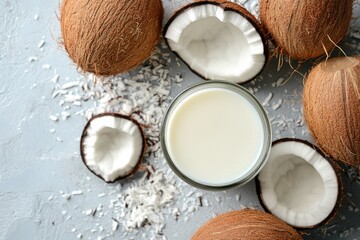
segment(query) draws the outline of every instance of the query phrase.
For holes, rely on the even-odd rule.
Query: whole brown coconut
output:
[[[351,19],[352,14],[353,0],[319,0],[315,1],[311,0],[260,0],[260,19],[271,35],[273,41],[277,48],[276,53],[285,54],[294,59],[301,60],[305,60],[318,57],[330,52],[335,48],[335,44],[339,42],[346,35]]]
[[[74,62],[84,71],[93,73],[97,75],[111,75],[127,71],[137,66],[150,56],[155,46],[158,42],[161,30],[163,13],[163,9],[161,0],[64,0],[61,6],[61,13],[60,18],[63,43],[67,52]]]
[[[273,215],[256,210],[242,210],[240,211],[234,211],[220,215],[208,222],[199,229],[192,238],[192,240],[261,240],[272,240],[276,239],[287,240],[301,240],[302,238],[297,231]]]
[[[308,128],[314,139],[322,150],[328,155],[335,159],[360,168],[360,56],[355,57],[346,57],[334,58],[319,64],[311,71],[305,82],[304,93],[304,113]]]

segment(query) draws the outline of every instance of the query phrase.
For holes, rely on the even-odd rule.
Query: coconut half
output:
[[[95,116],[91,119],[89,121],[85,127],[81,139],[81,155],[84,163],[90,171],[91,171],[106,182],[112,182],[127,177],[133,173],[134,173],[142,158],[145,150],[145,138],[141,126],[134,120],[126,116],[114,113],[107,113]]]
[[[239,5],[231,2],[218,0],[219,1],[199,1],[191,3],[175,13],[168,22],[165,27],[164,36],[171,50],[175,52],[193,71],[205,79],[216,80],[224,80],[239,83],[247,82],[257,76],[262,70],[267,62],[268,52],[267,42],[259,22],[245,9]]]
[[[339,192],[340,186],[336,172],[328,160],[314,147],[309,143],[301,140],[293,139],[282,139],[273,143],[272,149],[268,161],[258,176],[258,189],[263,206],[271,213],[278,217],[290,225],[300,228],[311,228],[319,225],[332,217],[337,204],[339,201]]]

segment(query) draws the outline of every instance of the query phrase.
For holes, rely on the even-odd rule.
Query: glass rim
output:
[[[271,125],[267,113],[257,98],[244,87],[227,81],[209,81],[207,82],[197,83],[180,92],[171,102],[164,116],[162,123],[160,135],[160,140],[163,153],[166,161],[174,173],[185,182],[194,187],[205,190],[212,191],[221,191],[235,188],[243,185],[252,180],[261,170],[265,164],[269,156],[272,142],[272,134]],[[254,107],[260,118],[264,132],[264,140],[261,152],[253,167],[241,177],[236,180],[225,184],[213,185],[201,183],[198,182],[185,175],[174,163],[168,151],[166,140],[167,123],[173,111],[178,105],[181,102],[194,93],[211,88],[221,88],[229,90],[241,95],[243,97]]]

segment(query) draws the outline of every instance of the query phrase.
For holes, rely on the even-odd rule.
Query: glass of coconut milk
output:
[[[271,127],[267,115],[262,106],[254,96],[243,87],[229,82],[217,81],[212,81],[192,86],[178,95],[171,104],[163,121],[161,133],[161,143],[166,160],[174,172],[187,183],[198,188],[214,191],[234,188],[242,185],[253,179],[259,172],[267,160],[271,146]]]

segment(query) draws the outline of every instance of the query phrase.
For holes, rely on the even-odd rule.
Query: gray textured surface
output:
[[[64,51],[58,46],[59,26],[56,14],[58,7],[58,1],[33,0],[0,0],[0,165],[0,239],[12,240],[31,239],[76,239],[77,234],[82,233],[84,239],[96,239],[102,232],[90,233],[90,229],[103,226],[107,232],[111,227],[111,218],[92,219],[84,215],[82,211],[101,204],[108,205],[110,200],[109,194],[102,198],[97,197],[99,193],[109,193],[115,186],[105,184],[95,177],[84,167],[78,154],[78,140],[86,119],[72,116],[68,120],[55,123],[49,120],[49,115],[61,112],[61,107],[51,97],[54,84],[50,81],[55,71],[59,74],[61,83],[76,79],[80,76]],[[280,99],[284,100],[282,106],[277,110],[273,111],[271,106],[267,108],[270,118],[277,117],[289,120],[289,126],[283,129],[274,123],[274,139],[294,136],[310,140],[305,127],[296,127],[296,120],[301,118],[301,102],[302,76],[296,73],[284,86],[278,87],[271,86],[281,77],[288,78],[292,70],[286,63],[280,72],[276,71],[277,59],[272,59],[262,74],[255,82],[245,85],[250,88],[258,88],[256,95],[262,102],[271,91],[274,95],[270,103],[274,105]],[[202,192],[211,203],[209,207],[199,208],[196,212],[189,214],[189,221],[183,216],[177,221],[168,216],[165,234],[169,239],[188,239],[200,225],[216,214],[244,206],[260,208],[253,182],[243,187],[229,192],[213,193]],[[356,173],[350,176],[346,174],[348,169],[344,166],[345,193],[346,193],[340,213],[329,225],[313,230],[305,239],[360,239],[360,213],[353,210],[360,205],[360,187]],[[172,72],[181,74],[185,80],[181,86],[174,85],[172,95],[174,96],[181,90],[195,82],[203,81],[187,69],[184,64],[177,65],[175,60],[171,62]],[[359,54],[360,42],[358,38],[348,37],[342,46],[348,54]],[[70,192],[75,190],[82,190],[84,194],[74,197],[68,202],[59,197],[59,191]],[[186,186],[176,200],[176,206],[182,207],[187,195],[193,191],[201,192]],[[172,1],[165,0],[166,18],[179,6],[181,1]],[[122,239],[124,229],[120,228],[110,239]],[[248,1],[245,6],[255,12],[257,1]],[[300,67],[299,71],[304,74],[313,63],[307,62]],[[140,235],[130,234],[128,238],[141,239]],[[42,39],[46,42],[42,49],[37,46]],[[28,61],[33,55],[39,59],[33,62]],[[52,69],[44,69],[43,64],[50,64]],[[236,201],[236,194],[242,195],[240,201]],[[71,231],[72,227],[78,229],[75,233]],[[55,133],[48,132],[55,128]],[[40,16],[36,21],[35,15]],[[61,142],[56,139],[61,138]]]

